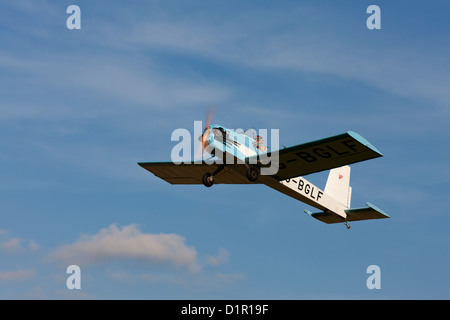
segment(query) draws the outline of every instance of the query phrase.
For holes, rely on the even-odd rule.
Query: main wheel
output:
[[[249,181],[254,182],[258,179],[259,175],[259,173],[257,169],[253,167],[249,167],[247,170],[246,175]]]
[[[213,175],[209,173],[205,173],[202,178],[202,180],[203,184],[207,187],[211,187],[214,183],[214,179]]]

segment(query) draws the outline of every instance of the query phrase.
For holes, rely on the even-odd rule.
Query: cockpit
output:
[[[266,152],[267,151],[267,147],[264,144],[264,139],[262,136],[258,135],[256,129],[252,128],[251,128],[244,131],[243,134],[249,137],[255,141],[255,143],[253,144],[255,148],[262,152]]]
[[[227,138],[227,132],[221,127],[216,127],[211,130],[211,132],[214,136],[214,140],[215,139],[219,141],[225,141],[223,140]]]

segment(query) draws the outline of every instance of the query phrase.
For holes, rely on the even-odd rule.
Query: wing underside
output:
[[[205,173],[212,173],[219,169],[221,165],[219,164],[209,164],[204,162],[200,163],[187,163],[175,164],[171,162],[139,162],[138,164],[156,176],[172,184],[202,184],[202,178]],[[256,183],[254,182],[250,182],[246,177],[246,166],[243,164],[236,164],[232,165],[228,165],[222,170],[214,176],[214,184],[245,184]]]

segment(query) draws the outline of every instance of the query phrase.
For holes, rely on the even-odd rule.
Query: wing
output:
[[[139,162],[138,164],[158,177],[172,184],[202,184],[202,178],[205,173],[212,173],[220,167],[220,164],[209,164],[204,162],[200,163],[187,163],[175,164],[172,162]],[[243,164],[226,165],[225,168],[214,176],[214,184],[242,184],[259,183],[257,182],[250,182],[246,177],[246,166]]]
[[[272,177],[280,181],[291,178],[331,169],[345,165],[383,156],[373,145],[361,136],[354,132],[350,131],[342,134],[298,145],[279,150],[279,172]],[[254,163],[262,157],[258,155],[258,158],[252,157],[245,160],[249,163]],[[266,155],[270,157],[271,153]]]

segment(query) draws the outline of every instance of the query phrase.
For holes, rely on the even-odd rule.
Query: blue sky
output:
[[[448,2],[398,1],[139,1],[0,1],[0,299],[89,299],[409,299],[450,298],[449,215],[447,201],[450,188],[449,159],[450,82]],[[342,225],[326,225],[302,213],[308,206],[264,186],[172,186],[138,167],[137,161],[169,161],[172,148],[171,132],[179,127],[193,131],[194,120],[203,120],[206,107],[218,105],[214,121],[230,128],[263,128],[280,130],[280,144],[288,146],[352,130],[360,133],[381,151],[386,157],[352,165],[352,206],[361,207],[368,200],[390,214],[391,219],[353,223],[350,232]],[[81,266],[82,290],[66,289],[66,267],[72,264]],[[66,29],[67,7],[73,3],[81,7],[81,30]],[[368,30],[366,8],[373,3],[381,6],[381,30]],[[381,268],[381,290],[367,290],[367,267],[374,264]],[[306,177],[323,189],[326,172]]]

